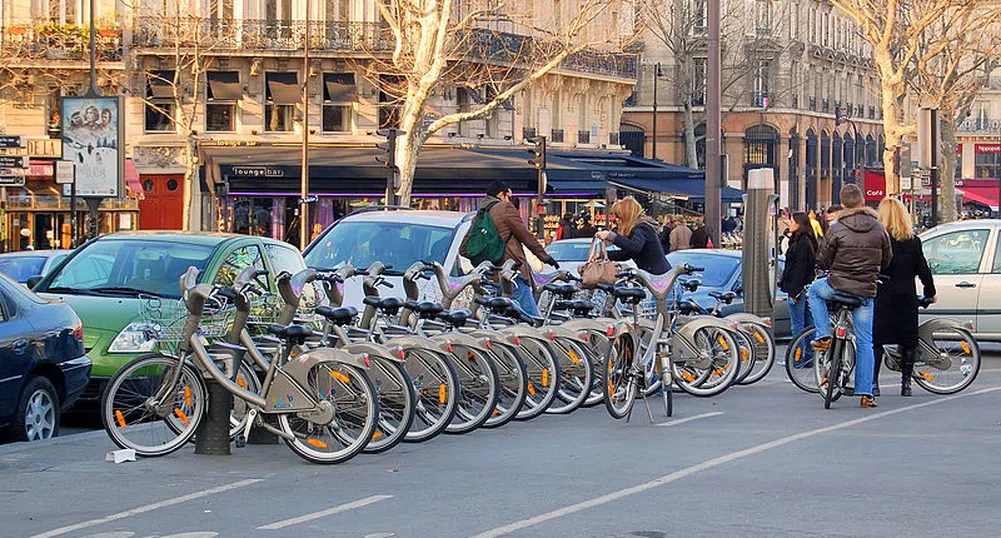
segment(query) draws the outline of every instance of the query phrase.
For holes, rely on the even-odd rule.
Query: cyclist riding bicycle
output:
[[[862,190],[856,184],[846,184],[839,193],[844,209],[823,238],[817,256],[817,267],[829,271],[828,276],[817,280],[810,287],[809,304],[816,330],[816,338],[811,343],[815,350],[823,352],[831,348],[831,330],[827,302],[837,294],[847,294],[861,299],[860,305],[851,310],[856,338],[855,394],[861,396],[860,405],[864,408],[873,408],[877,405],[872,393],[874,362],[873,339],[873,308],[879,274],[889,266],[892,256],[889,237],[876,212],[865,206]]]

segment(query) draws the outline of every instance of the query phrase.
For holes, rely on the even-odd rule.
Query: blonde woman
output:
[[[639,269],[655,275],[662,275],[670,269],[659,237],[656,222],[645,215],[641,205],[630,195],[618,201],[611,207],[611,214],[618,222],[617,231],[600,231],[594,236],[608,244],[613,244],[620,250],[608,252],[609,258],[614,261],[633,260]]]
[[[889,282],[879,286],[875,303],[874,324],[874,341],[875,361],[874,391],[878,391],[878,375],[883,356],[883,345],[898,345],[901,352],[901,396],[911,396],[911,378],[918,340],[918,308],[915,278],[921,278],[924,296],[935,300],[936,292],[931,272],[924,256],[920,239],[914,235],[911,217],[903,204],[895,198],[885,198],[878,207],[879,220],[888,232],[893,253],[891,263],[884,273],[889,276]]]

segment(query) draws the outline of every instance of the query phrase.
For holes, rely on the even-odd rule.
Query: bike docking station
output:
[[[745,312],[767,318],[774,317],[774,303],[776,292],[778,262],[778,248],[777,225],[779,196],[774,192],[774,168],[760,168],[748,171],[747,193],[743,195],[745,208],[745,235],[742,252],[742,282]]]

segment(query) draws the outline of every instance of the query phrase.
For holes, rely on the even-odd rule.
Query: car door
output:
[[[978,333],[982,335],[991,335],[992,340],[1001,338],[1001,231],[995,229],[994,233],[996,237],[992,239],[993,252],[987,252],[990,262],[986,272],[982,275],[981,290],[978,300],[976,321]]]
[[[242,243],[225,252],[222,257],[222,261],[211,279],[212,284],[218,286],[231,286],[241,271],[251,265],[262,270],[266,269],[262,251],[258,244],[252,244]],[[262,287],[267,287],[265,282],[261,282]]]
[[[24,380],[23,376],[30,369],[34,346],[32,341],[34,329],[25,317],[18,314],[16,304],[4,289],[0,288],[0,309],[2,316],[0,323],[0,421],[14,413]]]
[[[924,253],[933,274],[938,295],[938,302],[922,313],[922,319],[933,318],[950,318],[962,322],[972,321],[976,324],[986,262],[985,255],[991,236],[991,229],[987,226],[949,231],[948,230],[922,237]]]

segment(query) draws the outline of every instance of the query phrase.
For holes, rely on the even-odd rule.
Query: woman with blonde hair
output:
[[[670,268],[658,235],[657,225],[655,221],[646,216],[641,206],[633,197],[629,196],[618,201],[611,207],[610,213],[618,222],[617,231],[598,231],[595,237],[609,244],[613,244],[620,250],[608,252],[609,258],[614,261],[633,260],[638,268],[652,274],[661,275],[667,272]]]
[[[914,235],[912,219],[904,205],[896,198],[886,198],[878,206],[879,219],[889,234],[893,256],[891,262],[884,274],[889,277],[889,282],[882,283],[878,288],[874,314],[874,339],[875,363],[873,388],[875,397],[878,390],[878,376],[885,345],[896,345],[900,348],[901,364],[901,396],[911,396],[911,380],[918,342],[918,305],[915,278],[921,278],[924,296],[935,300],[936,292],[931,272],[924,256],[920,239]]]

